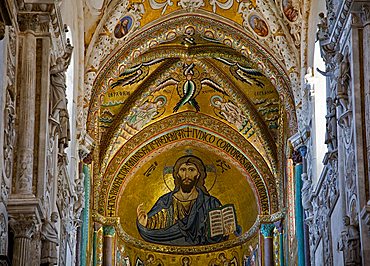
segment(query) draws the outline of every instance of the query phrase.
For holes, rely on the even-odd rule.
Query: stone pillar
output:
[[[21,60],[22,62],[20,72],[21,77],[20,88],[19,110],[18,123],[21,127],[18,131],[18,141],[17,166],[15,186],[15,194],[23,194],[32,195],[33,164],[34,158],[33,154],[34,146],[35,113],[36,77],[36,41],[35,33],[29,29],[23,33],[22,40],[23,48],[21,52]],[[22,130],[21,128],[25,129],[27,130]]]
[[[88,237],[90,225],[89,225],[90,193],[90,166],[87,164],[91,164],[92,160],[91,159],[91,154],[85,157],[80,165],[81,169],[81,173],[83,176],[83,191],[79,195],[80,202],[82,206],[83,210],[81,214],[82,223],[81,226],[81,231],[82,235],[81,240],[81,266],[87,265],[87,255]],[[94,234],[95,236],[95,231]]]
[[[18,126],[17,135],[17,152],[14,180],[14,185],[11,190],[8,203],[8,212],[11,219],[11,227],[14,232],[14,241],[13,266],[24,265],[32,265],[34,259],[39,257],[40,250],[36,248],[36,241],[31,241],[36,225],[40,223],[42,213],[40,200],[37,196],[37,173],[34,166],[38,162],[34,155],[37,148],[35,144],[36,137],[35,133],[36,115],[37,77],[40,76],[38,65],[37,47],[38,25],[38,16],[29,14],[18,15],[19,28],[20,30],[18,37],[19,64],[17,66],[17,80],[16,84],[18,93],[16,125]]]
[[[370,3],[366,3],[361,8],[362,13],[363,31],[363,39],[364,45],[363,43],[364,51],[364,73],[370,73]],[[370,163],[370,120],[370,79],[364,79],[365,103],[366,108],[365,113],[365,120],[367,121],[366,128],[366,137],[367,143],[366,141],[367,153],[367,164],[369,167]],[[368,166],[367,173],[367,177],[368,191],[370,191],[370,169]],[[367,206],[370,206],[370,197],[368,197],[368,201]],[[370,235],[370,229],[369,232]]]
[[[364,73],[369,73],[370,69],[370,4],[362,5],[362,20],[364,25],[363,28],[363,37],[364,45],[363,44],[364,53],[363,51],[364,57]],[[367,177],[368,191],[370,191],[370,130],[370,96],[370,82],[369,78],[364,80],[365,100],[365,105],[367,109],[365,112],[365,121],[367,121],[366,128],[366,137],[367,142],[366,144],[368,157],[367,155],[367,163],[368,167],[367,172]],[[367,204],[365,206],[361,206],[362,208],[361,213],[361,217],[364,222],[363,222],[367,227],[370,236],[370,199],[368,196],[367,200]],[[370,250],[367,250],[367,254],[369,254]],[[369,255],[366,256],[370,258]]]
[[[20,216],[15,219],[11,219],[9,223],[11,228],[14,232],[14,243],[13,258],[12,265],[21,266],[28,266],[30,262],[31,258],[30,256],[31,252],[31,238],[35,231],[36,227],[36,220],[31,217]]]
[[[263,258],[264,264],[266,266],[272,266],[274,265],[273,258],[273,231],[275,227],[274,224],[262,224],[260,230],[260,231],[264,238],[264,254]]]
[[[293,156],[293,162],[295,166],[294,168],[295,182],[295,205],[296,236],[297,240],[298,260],[298,266],[304,266],[305,264],[304,236],[303,221],[303,212],[301,192],[302,187],[302,183],[301,176],[303,172],[303,168],[302,159],[301,153],[298,151],[294,151]]]
[[[279,264],[280,266],[284,266],[285,265],[284,256],[284,234],[283,221],[281,220],[279,221],[274,223],[275,226],[279,233],[279,259],[280,263]]]
[[[112,266],[113,264],[113,255],[112,257],[113,251],[113,239],[115,232],[115,230],[113,226],[104,226],[103,229],[103,236],[104,240],[103,245],[103,266]]]
[[[368,1],[363,1],[355,0],[351,7],[351,17],[352,21],[351,30],[351,42],[352,46],[351,69],[351,80],[353,107],[354,135],[354,144],[356,163],[357,205],[361,214],[359,218],[359,228],[360,232],[362,265],[370,265],[370,225],[369,218],[365,218],[370,216],[369,212],[370,199],[367,191],[370,187],[370,168],[369,164],[370,160],[370,120],[369,122],[370,114],[369,108],[370,98],[370,83],[368,75],[370,68],[369,58],[370,50],[369,46],[370,28],[370,5]]]

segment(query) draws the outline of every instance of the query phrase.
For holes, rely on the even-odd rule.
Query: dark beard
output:
[[[180,186],[181,188],[184,193],[190,193],[191,191],[195,185],[197,181],[195,178],[191,183],[187,184],[185,184],[181,181],[183,180],[180,180]]]

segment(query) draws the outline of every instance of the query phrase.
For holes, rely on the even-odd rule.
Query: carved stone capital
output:
[[[302,163],[302,157],[300,152],[296,150],[294,151],[293,152],[292,156],[293,164],[296,165]]]
[[[273,235],[273,231],[275,227],[275,225],[273,224],[261,224],[260,233],[261,231],[261,233],[264,237],[265,238],[271,238]]]
[[[300,154],[303,158],[306,156],[307,152],[307,146],[303,145],[304,146],[300,146],[298,149],[298,150]]]
[[[361,14],[358,12],[352,12],[351,15],[351,25],[355,27],[362,27],[362,25]]]
[[[103,235],[107,237],[113,237],[115,233],[115,229],[114,226],[103,226]]]
[[[361,9],[362,11],[361,17],[362,19],[363,24],[366,24],[370,22],[370,5],[364,4]]]
[[[36,220],[35,216],[27,216],[20,214],[16,216],[14,216],[10,219],[9,224],[11,228],[14,233],[14,237],[17,238],[26,238],[31,239],[32,235],[35,233],[36,229]]]
[[[84,160],[92,151],[94,148],[94,139],[87,134],[80,138],[79,143],[79,154],[80,160]]]
[[[28,3],[24,3],[24,0],[20,0],[18,5],[21,13],[27,13],[31,12],[35,14],[47,17],[48,21],[47,26],[47,30],[48,32],[50,24],[54,33],[57,38],[64,29],[63,25],[61,23],[61,17],[59,5],[60,1],[48,0],[33,0],[31,4],[29,0]]]
[[[304,157],[307,150],[307,148],[306,144],[308,141],[310,137],[310,130],[307,128],[306,128],[301,132],[299,132],[289,138],[289,141],[293,147],[293,149],[298,151],[301,150],[304,152]]]
[[[30,30],[35,32],[36,33],[48,32],[49,30],[50,16],[46,13],[23,13],[23,12],[18,14],[18,19],[19,27],[21,31],[25,31]]]

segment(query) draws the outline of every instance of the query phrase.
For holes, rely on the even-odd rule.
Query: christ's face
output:
[[[181,165],[179,169],[178,174],[180,178],[180,186],[183,192],[188,193],[189,193],[196,184],[197,181],[200,175],[200,174],[195,164],[191,163],[185,163]]]

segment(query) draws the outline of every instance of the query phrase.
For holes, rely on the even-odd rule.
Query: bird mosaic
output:
[[[192,107],[196,112],[200,112],[201,107],[197,100],[197,97],[204,86],[207,86],[215,91],[224,95],[228,95],[224,88],[211,78],[202,76],[197,69],[197,62],[186,60],[188,61],[182,63],[182,74],[173,76],[168,78],[156,85],[155,89],[152,91],[158,91],[175,84],[177,93],[180,99],[176,103],[172,111],[175,113],[181,110],[184,106],[188,105]],[[111,90],[118,86],[128,86],[140,81],[149,76],[149,66],[159,63],[165,60],[165,58],[161,58],[142,63],[126,69],[120,74],[118,79],[111,84]],[[264,83],[257,78],[259,77],[263,77],[263,74],[257,70],[234,61],[219,57],[217,60],[227,65],[231,74],[237,79],[250,85],[254,85],[261,88],[264,88]]]
[[[158,58],[160,59],[155,59],[147,62],[141,63],[130,68],[124,70],[119,76],[120,78],[115,82],[111,84],[111,89],[113,89],[118,86],[124,86],[133,84],[138,82],[146,77],[149,73],[149,66],[152,65],[156,64],[164,60],[163,58]]]
[[[225,64],[229,66],[230,66],[230,73],[237,79],[250,85],[254,84],[259,87],[262,88],[265,86],[263,82],[259,81],[256,77],[260,77],[264,75],[263,74],[257,70],[249,67],[243,66],[237,62],[235,62],[229,61],[223,58],[216,58],[216,59]]]

